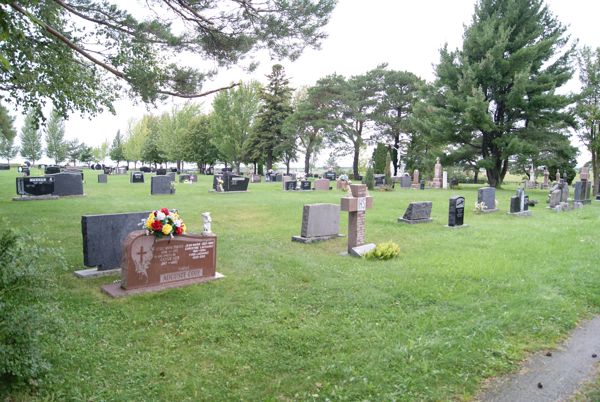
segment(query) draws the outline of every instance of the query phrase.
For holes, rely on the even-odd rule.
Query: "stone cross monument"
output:
[[[434,176],[432,184],[433,189],[434,188],[442,188],[442,166],[440,162],[440,158],[438,157],[437,157],[435,166],[434,171]]]
[[[527,188],[536,188],[535,173],[535,169],[533,165],[534,164],[532,164],[529,171],[529,181],[527,184]]]
[[[350,184],[351,195],[341,198],[341,211],[348,211],[348,252],[350,255],[361,256],[375,247],[374,243],[365,244],[365,220],[366,210],[372,208],[373,199],[367,193],[367,187],[363,184]]]
[[[419,189],[420,185],[419,178],[419,170],[417,169],[415,169],[413,173],[413,181],[411,185],[412,188],[415,189]]]
[[[546,166],[544,169],[544,181],[542,185],[541,184],[541,189],[548,189],[549,187],[549,172]]]

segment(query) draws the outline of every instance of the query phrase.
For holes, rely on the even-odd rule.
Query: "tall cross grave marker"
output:
[[[350,184],[351,195],[341,198],[341,210],[348,212],[348,254],[360,257],[375,247],[374,243],[365,244],[365,220],[366,210],[371,208],[373,203],[372,197],[367,195],[367,187],[363,184]]]

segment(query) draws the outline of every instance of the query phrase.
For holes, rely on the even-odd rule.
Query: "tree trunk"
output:
[[[401,135],[397,134],[394,137],[394,145],[391,154],[392,162],[393,166],[394,176],[398,176],[398,169],[399,165],[398,160],[398,156],[399,152],[398,152],[400,140],[400,136]]]
[[[598,152],[598,151],[593,150],[595,151],[591,151],[592,161],[592,178],[591,178],[593,182],[593,195],[597,195],[600,190],[599,191],[600,173],[600,162],[598,158],[599,157]]]
[[[304,172],[307,176],[309,174],[310,168],[310,157],[311,159],[313,145],[309,142],[309,143],[306,148],[306,152],[304,162]]]
[[[353,160],[353,179],[358,180],[359,173],[358,169],[359,165],[360,142],[356,142],[354,145]]]
[[[290,167],[290,160],[288,160],[290,159],[286,160],[285,164],[286,166],[286,175],[289,175]]]
[[[266,166],[267,170],[271,170],[273,166],[273,155],[272,151],[268,151],[266,157]]]
[[[479,169],[475,168],[474,171],[474,183],[476,184],[478,181]]]

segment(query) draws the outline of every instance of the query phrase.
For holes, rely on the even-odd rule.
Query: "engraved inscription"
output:
[[[203,269],[197,269],[195,270],[191,270],[161,274],[160,277],[160,283],[165,283],[203,277]]]

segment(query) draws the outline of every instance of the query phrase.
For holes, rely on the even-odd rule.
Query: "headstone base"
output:
[[[420,219],[412,220],[404,219],[403,217],[399,217],[398,220],[398,222],[402,222],[410,224],[427,223],[432,221],[432,219],[431,218],[425,219]]]
[[[499,209],[485,209],[480,211],[482,213],[493,213],[499,211]]]
[[[361,257],[363,256],[370,251],[372,250],[377,246],[373,243],[369,243],[360,246],[352,247],[350,251],[350,255],[357,257]]]
[[[342,234],[338,234],[336,235],[324,236],[308,237],[296,236],[292,236],[292,241],[297,242],[304,243],[306,244],[320,241],[324,241],[336,238],[343,237],[345,236]]]
[[[454,226],[444,225],[444,227],[452,229],[458,228],[469,227],[469,225],[468,224],[465,224],[461,225],[456,225]]]
[[[131,289],[127,290],[122,288],[120,282],[105,285],[101,287],[102,291],[108,295],[115,298],[128,296],[136,294],[161,291],[161,290],[186,286],[194,284],[212,281],[224,278],[224,275],[216,272],[214,277],[195,278],[183,281],[179,281],[165,284]]]
[[[513,216],[530,216],[532,215],[532,211],[526,210],[528,211],[524,211],[513,213],[508,212],[507,214]]]
[[[15,201],[31,201],[48,200],[52,200],[59,199],[59,196],[55,195],[43,195],[41,196],[27,196],[13,197],[12,200]]]
[[[219,194],[239,193],[245,193],[249,192],[249,190],[243,191],[216,191],[213,189],[209,190],[209,192],[211,192]]]
[[[111,275],[116,275],[120,274],[122,268],[117,268],[104,270],[100,270],[96,268],[88,268],[90,269],[79,270],[74,272],[74,275],[79,278],[85,279],[89,278],[93,278]]]

